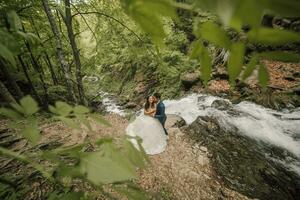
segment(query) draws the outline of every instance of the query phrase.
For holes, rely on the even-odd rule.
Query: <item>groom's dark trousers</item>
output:
[[[157,104],[157,108],[156,113],[154,117],[159,120],[159,121],[162,125],[164,129],[166,135],[168,135],[168,134],[165,128],[165,122],[167,118],[165,112],[165,106],[161,101]]]

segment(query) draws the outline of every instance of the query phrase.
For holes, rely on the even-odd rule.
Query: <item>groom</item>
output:
[[[165,106],[161,100],[161,98],[160,100],[161,96],[160,93],[155,93],[153,94],[155,102],[157,105],[156,112],[154,117],[159,120],[163,127],[166,135],[168,135],[167,131],[166,130],[164,124],[165,126],[165,122],[167,118],[165,112]]]

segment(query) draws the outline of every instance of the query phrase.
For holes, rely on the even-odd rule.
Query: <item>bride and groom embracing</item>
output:
[[[155,93],[147,98],[144,107],[144,111],[143,115],[138,116],[132,123],[130,123],[126,130],[126,134],[132,137],[138,137],[142,139],[142,145],[146,153],[152,155],[160,153],[164,151],[167,145],[168,135],[164,125],[167,118],[165,112],[165,105],[161,100],[161,96],[159,93]],[[137,149],[138,148],[137,141],[134,139],[130,139]]]

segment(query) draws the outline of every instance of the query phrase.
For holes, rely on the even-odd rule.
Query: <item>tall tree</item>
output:
[[[1,97],[4,101],[8,103],[13,103],[11,102],[15,103],[16,101],[14,98],[3,83],[2,82],[1,80],[0,83],[0,93]]]
[[[35,57],[33,53],[32,49],[29,43],[25,40],[24,39],[25,45],[29,53],[31,62],[33,67],[36,71],[38,74],[44,92],[43,105],[46,109],[48,106],[48,93],[47,86],[44,80],[44,72],[42,67],[38,62],[38,61]],[[25,28],[23,25],[23,30],[25,34]]]
[[[65,0],[65,23],[67,28],[68,36],[72,50],[76,68],[76,74],[77,86],[79,95],[79,99],[81,104],[87,104],[86,102],[83,85],[82,80],[81,66],[81,62],[79,52],[75,39],[74,30],[73,32],[72,18],[70,4],[70,0]]]
[[[50,58],[44,47],[43,43],[41,43],[41,47],[43,48],[44,60],[49,69],[52,79],[54,85],[58,85],[58,80],[54,70],[54,67],[53,66]],[[31,18],[30,17],[30,22],[36,34],[40,40],[42,39],[38,30],[33,19]]]
[[[54,35],[55,41],[57,58],[64,76],[68,93],[69,99],[75,102],[76,102],[76,97],[73,89],[73,85],[72,83],[70,70],[67,62],[65,59],[63,50],[62,46],[62,42],[60,33],[57,26],[55,19],[52,13],[49,5],[48,0],[42,0],[43,6],[51,27],[52,31]]]
[[[16,95],[17,99],[19,99],[23,97],[23,93],[18,85],[16,81],[12,76],[10,71],[8,69],[6,63],[3,59],[0,58],[0,67],[3,75],[7,80],[10,86],[13,91],[13,94]]]
[[[26,78],[29,85],[31,89],[32,93],[37,99],[40,104],[44,104],[43,103],[40,98],[37,92],[36,91],[34,86],[31,80],[30,76],[28,72],[28,65],[26,64],[25,63],[20,55],[18,55],[18,59],[20,63],[20,65],[21,65]]]

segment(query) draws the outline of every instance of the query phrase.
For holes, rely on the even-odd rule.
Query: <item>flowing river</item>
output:
[[[275,160],[277,162],[283,164],[287,168],[294,171],[300,175],[300,107],[293,110],[276,111],[253,103],[244,101],[238,104],[233,104],[228,100],[213,96],[197,94],[193,94],[178,100],[168,100],[164,101],[166,108],[166,114],[175,114],[181,116],[189,124],[196,120],[198,116],[211,116],[216,118],[221,126],[226,130],[232,130],[233,128],[237,128],[239,134],[245,135],[253,139],[278,147],[287,151],[294,155],[293,157],[286,156],[281,159],[275,158],[266,154],[266,158]],[[216,108],[212,105],[215,100],[219,100],[226,102],[227,108],[221,109]]]
[[[216,118],[224,129],[229,130],[233,128],[237,128],[238,132],[258,141],[262,141],[271,145],[278,147],[287,151],[294,155],[293,158],[287,157],[282,160],[275,158],[269,157],[269,159],[273,159],[280,163],[285,165],[289,169],[294,171],[300,175],[300,107],[293,110],[276,111],[253,103],[244,101],[238,104],[233,104],[228,100],[222,98],[209,95],[197,94],[192,94],[178,100],[165,100],[166,112],[168,114],[175,114],[181,116],[189,124],[196,120],[198,116],[212,116]],[[115,101],[110,98],[109,94],[102,92],[103,104],[108,112],[115,113],[125,117],[126,114],[121,107],[117,105]],[[212,105],[215,100],[220,100],[226,103],[227,107],[222,109],[217,108]]]

